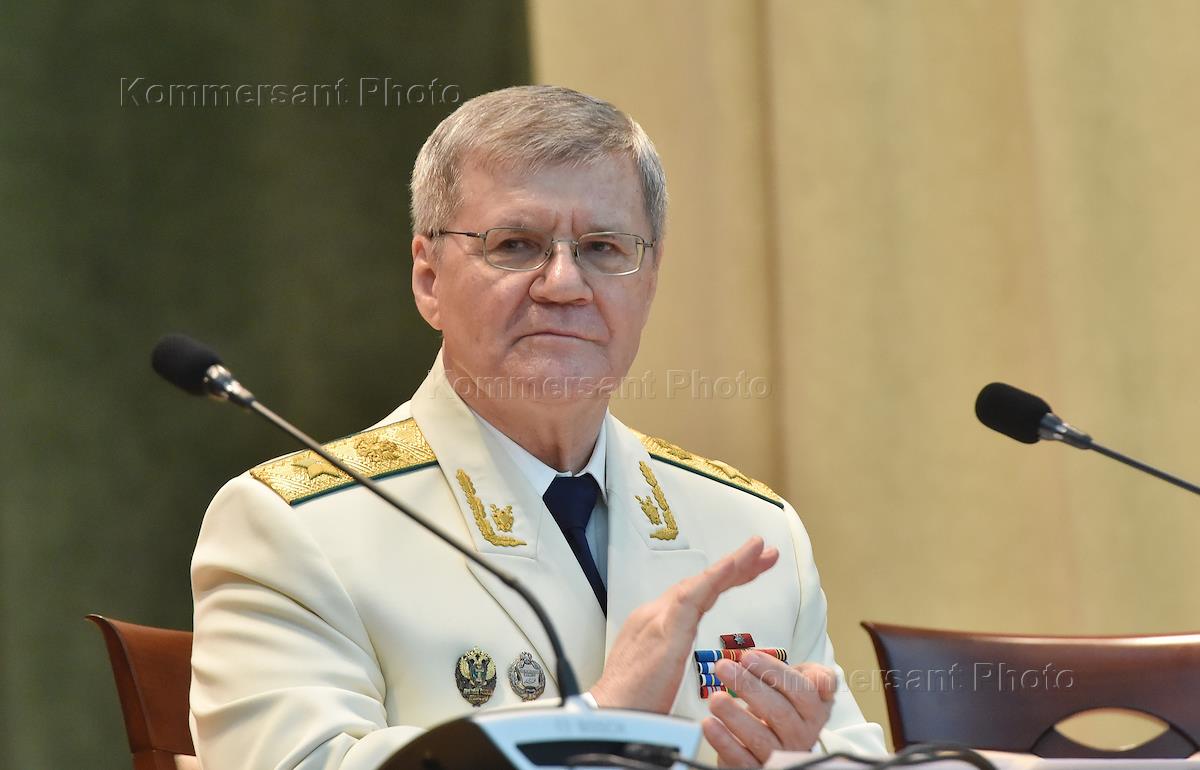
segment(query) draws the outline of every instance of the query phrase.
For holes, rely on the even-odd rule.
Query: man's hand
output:
[[[776,563],[780,552],[774,548],[765,549],[762,538],[754,537],[701,573],[677,583],[656,599],[635,609],[623,626],[607,658],[603,674],[590,690],[600,707],[639,709],[663,713],[669,711],[679,688],[700,618],[709,610],[724,591],[749,582]]]
[[[717,752],[721,766],[759,766],[776,750],[809,751],[817,741],[818,734],[829,718],[837,683],[834,672],[819,664],[807,663],[791,666],[767,654],[755,652],[746,655],[740,662],[724,659],[716,663],[717,678],[744,701],[745,708],[725,692],[714,693],[709,700],[709,709],[712,715],[701,723],[705,737]]]

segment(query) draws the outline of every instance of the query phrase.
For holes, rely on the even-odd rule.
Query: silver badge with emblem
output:
[[[458,660],[455,670],[455,678],[457,686],[462,697],[474,706],[479,707],[492,697],[497,681],[496,665],[490,655],[475,646],[461,656]]]
[[[531,701],[536,699],[544,693],[546,682],[545,674],[540,664],[534,660],[531,653],[522,651],[510,666],[508,670],[509,682],[515,693],[524,701]]]

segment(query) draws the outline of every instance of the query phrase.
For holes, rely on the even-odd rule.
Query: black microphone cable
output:
[[[865,770],[883,770],[920,765],[943,761],[961,761],[980,770],[997,770],[996,766],[980,753],[964,745],[950,742],[931,742],[911,745],[889,757],[868,757],[847,752],[836,752],[819,756],[788,766],[784,770],[811,770],[829,762],[840,759],[862,765]],[[661,770],[678,762],[695,770],[723,770],[715,766],[688,759],[661,747],[643,744],[630,744],[624,748],[628,756],[598,753],[576,755],[568,758],[565,764],[569,767],[617,767],[632,770]],[[748,768],[732,770],[754,770]]]

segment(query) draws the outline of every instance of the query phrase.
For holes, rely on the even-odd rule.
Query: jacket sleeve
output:
[[[414,726],[388,726],[384,704],[385,681],[367,631],[333,567],[303,523],[303,510],[291,508],[267,487],[245,474],[225,484],[208,509],[194,555],[191,570],[194,607],[191,702],[191,726],[198,757],[205,770],[231,770],[235,768],[339,768],[346,770],[375,767],[422,730]]]
[[[797,663],[807,661],[816,662],[835,670],[839,687],[829,721],[820,734],[814,750],[829,753],[841,751],[870,756],[883,756],[886,752],[882,728],[877,724],[866,722],[847,684],[845,674],[835,661],[833,649],[827,633],[827,605],[814,560],[810,540],[795,510],[785,502],[784,513],[787,517],[795,553],[801,596],[800,609],[794,630],[790,661]]]

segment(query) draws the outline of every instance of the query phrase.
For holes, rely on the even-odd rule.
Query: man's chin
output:
[[[519,356],[509,362],[507,369],[514,390],[522,393],[524,397],[547,403],[576,401],[581,399],[608,398],[619,386],[621,377],[613,373],[608,361],[594,343],[574,338],[561,338],[541,344],[526,345]]]

